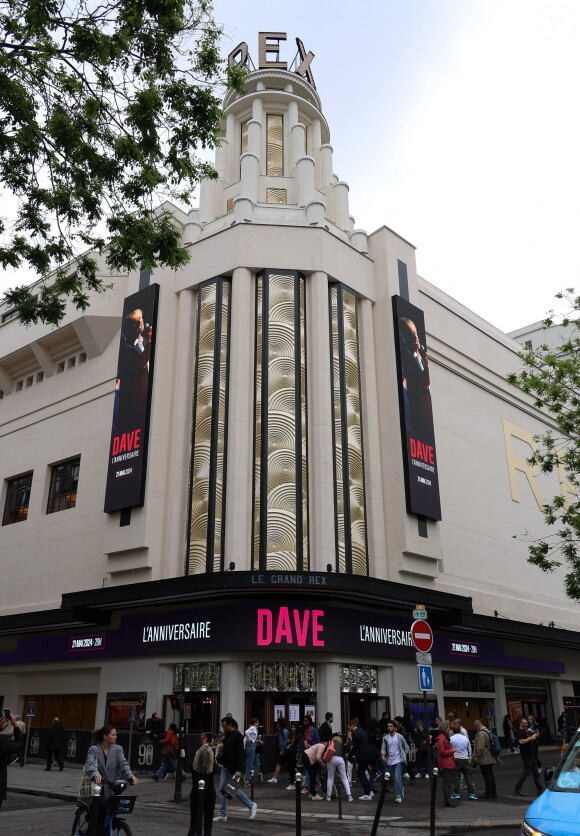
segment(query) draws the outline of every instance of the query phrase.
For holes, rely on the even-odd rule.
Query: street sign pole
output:
[[[416,657],[419,675],[419,684],[423,694],[425,729],[428,742],[428,757],[430,781],[430,819],[429,836],[435,836],[435,807],[437,776],[433,770],[433,757],[429,727],[428,712],[427,689],[421,686],[430,685],[426,677],[421,681],[421,666],[431,666],[432,662],[430,651],[433,643],[433,635],[431,629],[427,623],[427,612],[423,604],[418,604],[413,612],[414,621],[411,631],[411,636],[417,652]],[[433,690],[433,680],[432,671],[430,667],[430,680],[431,690]]]

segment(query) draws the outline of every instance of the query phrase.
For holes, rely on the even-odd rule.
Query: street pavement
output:
[[[527,797],[522,799],[514,794],[514,785],[522,770],[520,754],[503,752],[503,764],[495,767],[498,800],[469,800],[466,791],[462,791],[457,808],[444,808],[439,780],[436,795],[436,826],[438,834],[464,833],[503,828],[517,836],[523,815],[535,796],[535,789],[530,777],[524,787]],[[343,802],[341,820],[337,801],[313,803],[307,795],[301,795],[301,817],[303,832],[329,832],[326,827],[333,822],[332,831],[346,834],[358,823],[358,833],[370,833],[380,794],[378,790],[372,802],[357,800],[364,792],[358,782],[351,787],[355,801],[351,803]],[[66,765],[64,771],[44,771],[44,764],[28,762],[24,767],[12,766],[8,768],[8,799],[4,807],[9,808],[12,793],[25,793],[73,802],[77,795],[81,774],[80,768]],[[429,827],[430,781],[419,778],[412,787],[406,780],[404,804],[396,805],[392,793],[386,795],[381,817],[381,831],[388,830],[389,836],[424,836]],[[288,780],[285,774],[277,784],[255,783],[254,799],[258,805],[258,814],[252,824],[252,832],[268,833],[259,824],[269,822],[289,825],[296,820],[296,792],[286,790]],[[170,779],[154,782],[149,774],[138,774],[140,783],[137,788],[130,788],[127,792],[138,797],[137,806],[142,809],[145,804],[150,811],[170,810],[183,818],[183,833],[187,830],[191,778],[186,780],[182,788],[182,804],[175,804],[175,781]],[[247,809],[235,801],[228,801],[228,821],[242,825],[248,818]],[[559,747],[541,747],[540,752],[543,767],[558,764]],[[476,793],[483,793],[483,780],[478,770],[474,770]],[[226,827],[217,822],[213,829],[216,836]]]

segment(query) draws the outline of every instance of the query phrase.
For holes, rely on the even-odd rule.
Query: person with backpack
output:
[[[493,768],[496,759],[492,751],[492,747],[489,730],[483,724],[479,719],[474,721],[474,728],[476,732],[473,749],[472,761],[479,766],[485,783],[485,791],[484,795],[479,797],[486,799],[497,798],[497,793]]]

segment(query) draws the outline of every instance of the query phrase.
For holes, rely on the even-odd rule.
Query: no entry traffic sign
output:
[[[418,651],[425,652],[430,652],[433,642],[433,634],[430,627],[426,621],[415,621],[411,628],[411,634],[414,644]]]

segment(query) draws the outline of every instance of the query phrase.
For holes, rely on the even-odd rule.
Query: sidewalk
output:
[[[511,754],[503,752],[503,764],[495,767],[498,800],[469,800],[465,791],[461,791],[461,799],[456,809],[445,808],[442,801],[441,781],[437,781],[436,810],[436,826],[439,833],[467,833],[471,831],[504,827],[513,827],[516,834],[526,809],[536,796],[531,777],[524,786],[527,797],[522,799],[514,794],[514,785],[522,770],[522,762],[518,753]],[[8,768],[8,791],[45,796],[75,802],[81,777],[81,769],[77,766],[66,766],[63,772],[54,769],[49,772],[44,771],[44,763],[27,763],[24,767],[12,766]],[[405,798],[402,805],[394,805],[394,794],[386,794],[381,819],[381,828],[388,828],[389,834],[407,836],[424,835],[429,826],[430,780],[420,779],[412,786],[405,780]],[[285,773],[277,784],[259,783],[255,784],[254,799],[259,807],[256,822],[272,817],[293,822],[295,818],[295,792],[286,790],[288,782]],[[170,778],[155,783],[148,773],[138,774],[140,784],[130,792],[139,796],[140,804],[163,805],[174,802],[175,782]],[[343,823],[351,825],[356,822],[364,822],[370,831],[380,793],[380,783],[373,801],[363,802],[357,799],[363,792],[359,782],[352,786],[353,803],[343,802]],[[313,825],[318,821],[334,819],[339,827],[338,801],[313,803],[307,795],[302,795],[302,820]],[[543,767],[557,764],[559,757],[559,747],[541,747],[540,752]],[[189,816],[189,794],[191,790],[191,777],[182,784],[183,816]],[[228,805],[228,816],[244,818],[247,809],[231,800]],[[476,793],[483,793],[483,781],[479,770],[474,770]]]

